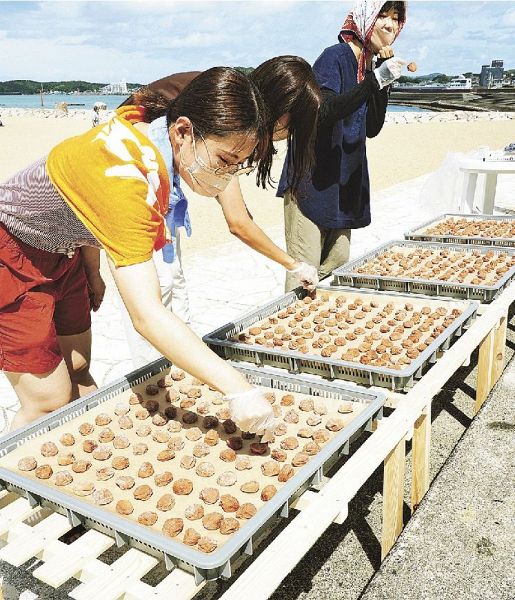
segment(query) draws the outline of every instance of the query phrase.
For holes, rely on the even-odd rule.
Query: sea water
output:
[[[87,110],[91,110],[96,102],[102,102],[106,103],[109,110],[117,108],[127,97],[122,95],[105,95],[83,94],[44,94],[43,99],[43,108],[55,108],[57,104],[64,102],[68,104],[71,108]],[[2,108],[24,108],[35,109],[42,108],[39,94],[31,95],[0,95],[0,112]],[[401,106],[392,104],[388,106],[388,112],[427,112],[417,107],[407,106]]]
[[[65,102],[73,109],[91,110],[96,102],[104,102],[109,110],[117,108],[128,96],[122,95],[105,95],[83,94],[43,94],[43,107],[41,104],[41,99],[39,94],[25,95],[0,95],[0,112],[2,108],[19,108],[36,109],[40,108],[51,109],[55,108],[57,104]]]

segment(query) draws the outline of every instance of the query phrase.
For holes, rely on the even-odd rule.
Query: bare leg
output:
[[[11,432],[67,404],[72,398],[72,386],[65,362],[61,361],[54,370],[43,374],[4,372],[15,391],[22,406],[17,413],[11,425]]]
[[[71,399],[74,400],[89,393],[97,389],[97,386],[89,371],[91,356],[91,329],[80,334],[63,336],[58,336],[59,343],[72,385],[72,395]]]

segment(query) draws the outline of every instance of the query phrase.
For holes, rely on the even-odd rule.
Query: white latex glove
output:
[[[271,404],[266,399],[263,392],[256,387],[246,392],[225,396],[228,400],[232,419],[242,431],[262,435],[262,442],[269,442],[273,437],[273,430],[276,424]]]
[[[407,61],[397,57],[392,57],[384,62],[377,68],[374,70],[374,74],[379,84],[380,89],[391,84],[401,76],[402,67],[407,64]]]
[[[300,285],[301,283],[305,289],[309,291],[313,291],[316,287],[319,281],[318,272],[317,268],[312,265],[308,264],[304,262],[299,262],[297,268],[287,271],[294,275]]]

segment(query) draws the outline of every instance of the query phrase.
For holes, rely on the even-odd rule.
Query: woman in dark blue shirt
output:
[[[315,151],[315,165],[310,175],[304,177],[296,186],[292,186],[291,155],[287,156],[278,189],[278,196],[285,196],[285,229],[288,254],[298,260],[317,266],[321,278],[330,274],[333,269],[347,262],[349,255],[351,230],[370,225],[370,204],[369,179],[366,152],[366,138],[376,136],[383,126],[388,99],[389,84],[398,78],[404,61],[394,58],[390,46],[396,38],[405,21],[405,2],[376,2],[368,0],[359,0],[345,22],[339,37],[340,42],[324,50],[312,67],[324,98],[320,110]],[[286,290],[292,289],[297,282],[286,276]],[[380,62],[372,72],[372,59],[378,55]]]

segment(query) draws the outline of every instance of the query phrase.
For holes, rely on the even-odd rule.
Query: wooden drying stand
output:
[[[257,599],[268,598],[332,523],[343,523],[347,517],[349,503],[382,462],[384,463],[382,557],[386,556],[402,531],[406,441],[412,439],[413,464],[411,487],[411,505],[414,512],[429,488],[429,466],[431,435],[431,404],[433,399],[456,371],[469,361],[472,352],[479,346],[477,385],[474,413],[477,413],[504,369],[508,312],[515,299],[515,284],[511,284],[492,304],[481,306],[478,316],[471,326],[407,394],[389,393],[387,404],[396,408],[392,415],[381,421],[375,431],[330,479],[326,478],[319,490],[308,490],[291,506],[299,512],[279,535],[270,541],[272,529],[259,540],[254,540],[254,548],[265,538],[267,547],[222,595],[223,600]],[[206,582],[197,584],[192,574],[175,567],[155,588],[140,580],[158,563],[158,559],[134,548],[130,548],[110,566],[97,557],[115,543],[115,539],[91,529],[68,546],[57,539],[71,529],[75,521],[48,509],[30,505],[29,500],[3,490],[0,494],[0,536],[8,542],[0,551],[0,558],[18,567],[31,558],[39,558],[43,563],[33,571],[33,575],[50,586],[57,587],[73,577],[81,582],[69,595],[76,600],[99,598],[103,600],[168,600],[173,597],[180,600],[193,598]],[[243,554],[233,566],[237,568],[246,559]]]

